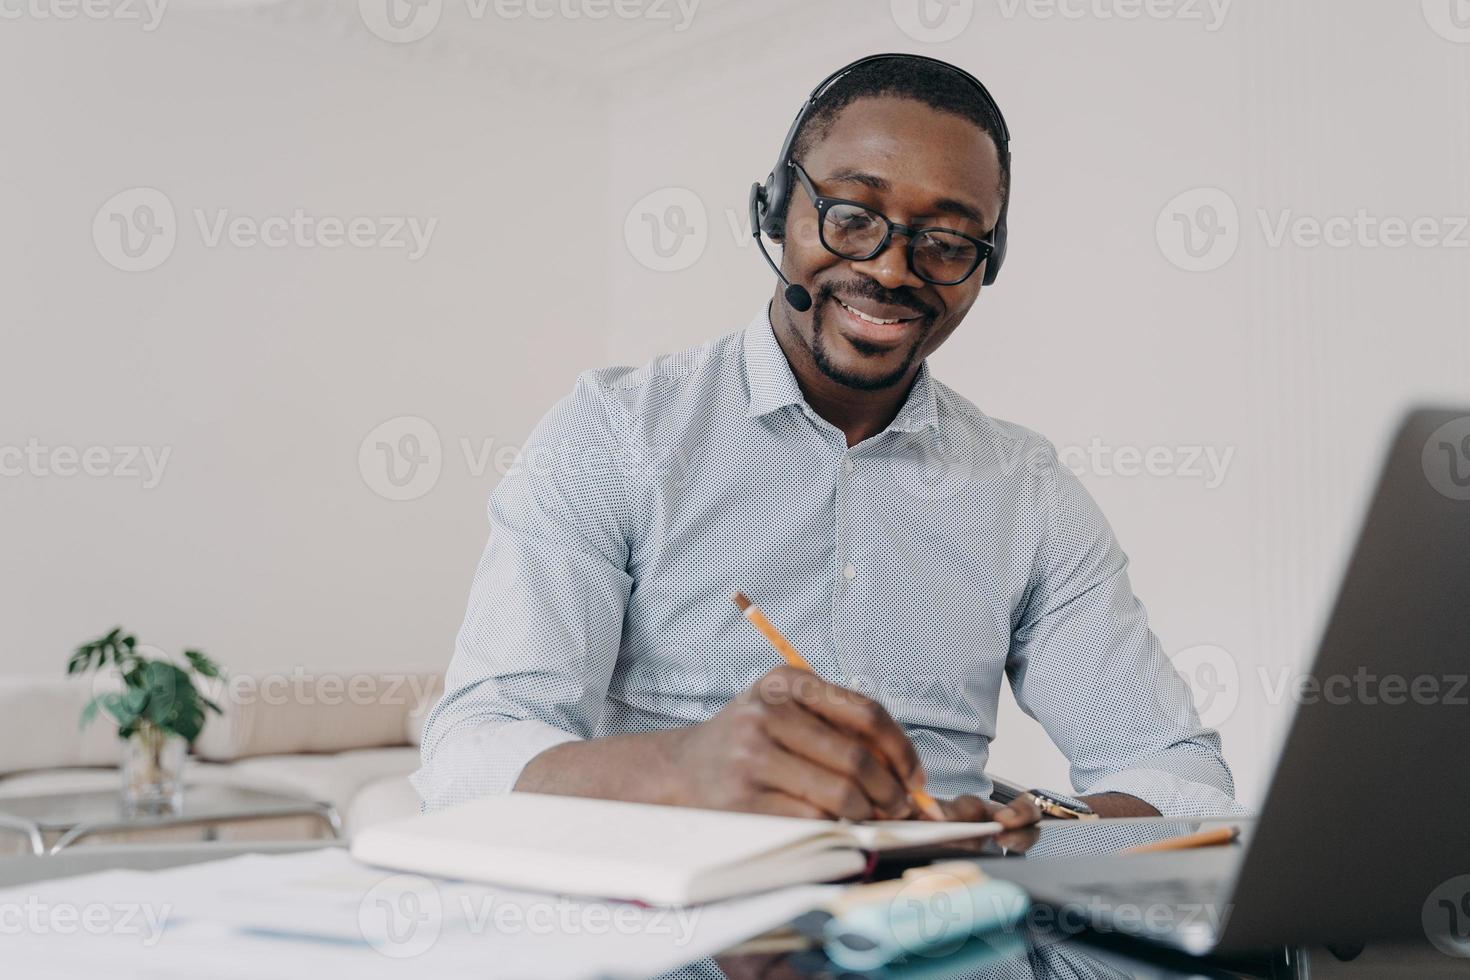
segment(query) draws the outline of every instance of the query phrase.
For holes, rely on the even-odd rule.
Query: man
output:
[[[950,819],[996,819],[1013,828],[1038,819],[1033,803],[991,804],[986,766],[1002,677],[1069,759],[1075,790],[1104,817],[1232,810],[1233,782],[1216,733],[1203,727],[1130,589],[1124,556],[1096,505],[1042,437],[987,415],[930,376],[925,359],[951,335],[978,299],[1010,189],[1009,156],[1000,113],[970,78],[935,60],[889,55],[859,62],[819,93],[778,167],[788,176],[781,273],[801,290],[779,290],[745,330],[642,367],[589,371],[536,428],[516,467],[490,495],[491,529],[442,699],[429,718],[415,784],[430,809],[512,789],[816,817],[918,817],[908,788],[926,784]],[[730,602],[734,591],[744,590],[813,665],[816,677],[786,667]]]

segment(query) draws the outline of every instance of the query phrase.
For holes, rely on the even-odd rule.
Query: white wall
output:
[[[903,49],[950,59],[983,76],[1014,129],[1015,189],[1007,270],[933,362],[939,376],[989,412],[1036,428],[1064,447],[1199,447],[1233,455],[1218,488],[1196,477],[1083,474],[1132,557],[1134,582],[1168,651],[1236,670],[1239,680],[1214,707],[1246,800],[1256,802],[1290,703],[1270,703],[1257,671],[1304,668],[1394,411],[1416,398],[1470,402],[1470,248],[1272,246],[1260,216],[1446,218],[1470,214],[1470,45],[1438,35],[1417,3],[1234,0],[1215,31],[1197,20],[1099,17],[1126,4],[1073,0],[1074,17],[1012,0],[954,4],[955,39],[936,44],[903,32],[886,2],[702,2],[685,31],[664,23],[453,19],[417,45],[388,45],[366,34],[350,7],[292,1],[270,10],[173,17],[148,36],[116,25],[25,24],[0,34],[0,78],[13,93],[0,110],[4,359],[0,444],[167,445],[174,451],[160,487],[144,492],[136,480],[26,475],[0,479],[0,599],[10,669],[50,673],[75,641],[123,621],[162,645],[198,644],[237,668],[442,665],[459,621],[495,467],[474,474],[460,448],[513,446],[583,367],[643,360],[744,325],[772,283],[742,230],[748,183],[765,174],[797,104],[825,72],[862,52]],[[88,229],[108,195],[137,184],[163,189],[178,207],[438,216],[430,252],[413,264],[394,252],[204,249],[185,214],[175,252],[155,271],[123,274],[100,259]],[[442,439],[442,475],[414,501],[385,501],[358,469],[358,445],[377,423],[405,414],[430,420]],[[1218,187],[1239,210],[1237,253],[1214,272],[1184,272],[1155,221],[1179,192]],[[707,245],[686,269],[654,272],[623,229],[647,194],[659,206],[692,197]],[[1037,728],[1011,708],[994,752],[998,771],[1064,783],[1064,765]],[[590,227],[589,250],[564,260],[566,220]]]
[[[422,58],[368,37],[340,36],[333,22],[280,23],[269,11],[169,16],[152,34],[111,24],[21,24],[0,34],[0,77],[10,95],[0,110],[0,195],[5,383],[0,393],[0,445],[146,446],[171,450],[161,483],[148,490],[136,479],[24,475],[0,480],[0,594],[7,669],[58,674],[71,647],[121,622],[166,649],[196,644],[236,669],[440,666],[447,659],[485,534],[484,502],[496,473],[472,474],[458,445],[515,445],[573,379],[601,332],[604,258],[567,255],[562,223],[601,213],[600,158],[605,144],[598,96],[501,63]],[[301,208],[315,216],[409,216],[438,220],[425,255],[410,262],[405,249],[205,246],[193,209],[263,218]],[[178,243],[153,271],[122,272],[103,261],[92,240],[93,213],[114,193],[139,185],[163,190],[178,213]],[[359,471],[359,444],[380,422],[407,414],[435,426],[446,452],[437,486],[410,502],[376,495]],[[548,190],[565,186],[584,196],[558,199]]]

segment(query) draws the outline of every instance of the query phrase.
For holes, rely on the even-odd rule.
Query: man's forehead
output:
[[[973,121],[914,100],[894,97],[876,97],[857,100],[842,109],[801,161],[814,178],[867,186],[878,192],[916,194],[970,205],[984,215],[986,224],[996,221],[1001,204],[1002,173],[994,140]]]

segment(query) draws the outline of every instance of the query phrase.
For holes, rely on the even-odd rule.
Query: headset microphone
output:
[[[784,299],[798,312],[805,312],[812,307],[812,298],[808,290],[798,284],[788,284],[783,293]]]
[[[757,183],[752,185],[749,202],[752,231],[757,246],[766,262],[786,286],[783,295],[787,303],[798,312],[805,312],[812,307],[812,298],[808,290],[798,284],[791,283],[784,275],[769,254],[761,238],[761,226],[759,218],[759,205],[762,194],[762,185]]]

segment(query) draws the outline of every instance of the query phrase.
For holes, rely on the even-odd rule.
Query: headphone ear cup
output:
[[[761,195],[763,206],[761,217],[761,229],[774,241],[780,242],[784,238],[787,197],[789,193],[789,182],[786,172],[789,167],[779,167],[769,174]]]
[[[990,286],[995,282],[1005,258],[1007,247],[1007,235],[1006,218],[1003,214],[994,229],[993,242],[993,250],[985,265],[985,270],[981,285]]]

